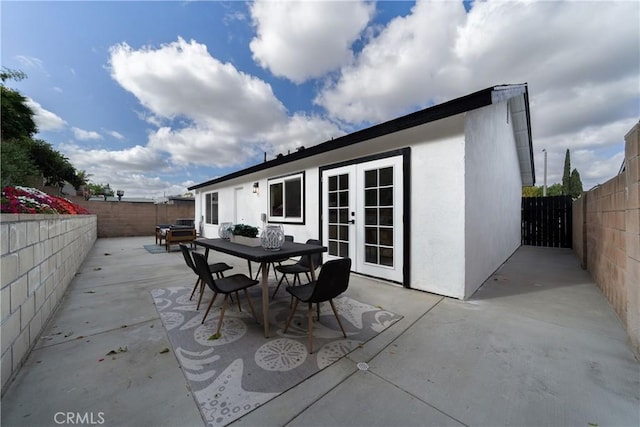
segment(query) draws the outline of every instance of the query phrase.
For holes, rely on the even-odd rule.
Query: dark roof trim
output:
[[[526,83],[516,85],[506,85],[490,87],[413,113],[364,129],[340,137],[290,154],[282,157],[258,164],[188,188],[192,190],[223,182],[281,165],[359,143],[368,140],[466,112],[492,104],[495,92],[501,92],[507,89],[512,89],[521,93],[527,89]]]

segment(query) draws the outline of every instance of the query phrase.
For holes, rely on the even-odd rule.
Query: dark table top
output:
[[[286,258],[325,252],[327,251],[327,247],[316,245],[291,242],[284,242],[280,250],[276,251],[266,250],[260,246],[256,247],[252,247],[232,242],[225,239],[198,239],[193,242],[201,246],[231,255],[246,259],[255,262],[272,262]]]

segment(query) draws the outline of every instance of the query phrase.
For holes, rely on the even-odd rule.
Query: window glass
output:
[[[270,216],[283,216],[283,183],[277,183],[269,185],[270,197]]]
[[[208,224],[218,224],[218,192],[208,193],[205,196],[205,222]]]
[[[295,175],[272,179],[268,180],[269,196],[269,221],[278,222],[301,223],[304,221],[304,202],[303,198],[304,174],[300,173]]]
[[[301,217],[301,209],[302,192],[301,181],[300,177],[295,179],[285,180],[285,218],[297,218]]]

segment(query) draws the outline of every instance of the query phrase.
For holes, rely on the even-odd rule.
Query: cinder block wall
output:
[[[183,204],[159,204],[135,202],[99,201],[87,201],[80,197],[72,196],[70,200],[79,205],[84,207],[97,216],[98,237],[151,236],[155,234],[155,224],[173,224],[177,218],[194,218],[195,212],[195,203]]]
[[[636,355],[640,359],[640,172],[640,124],[636,124],[625,137],[625,154],[626,168],[624,172],[603,184],[583,194],[573,205],[574,221],[573,248],[584,266],[590,273],[619,316],[626,328]]]
[[[9,382],[22,365],[29,351],[35,344],[48,320],[61,300],[68,286],[95,242],[97,233],[97,219],[95,215],[52,215],[0,214],[0,231],[1,253],[0,262],[1,292],[0,296],[1,372],[2,393],[3,395]]]

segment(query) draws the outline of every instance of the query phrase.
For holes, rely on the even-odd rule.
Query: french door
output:
[[[323,170],[322,175],[323,201],[323,244],[328,247],[327,259],[347,257],[352,258],[352,269],[356,272],[399,282],[403,282],[403,186],[402,155]]]

